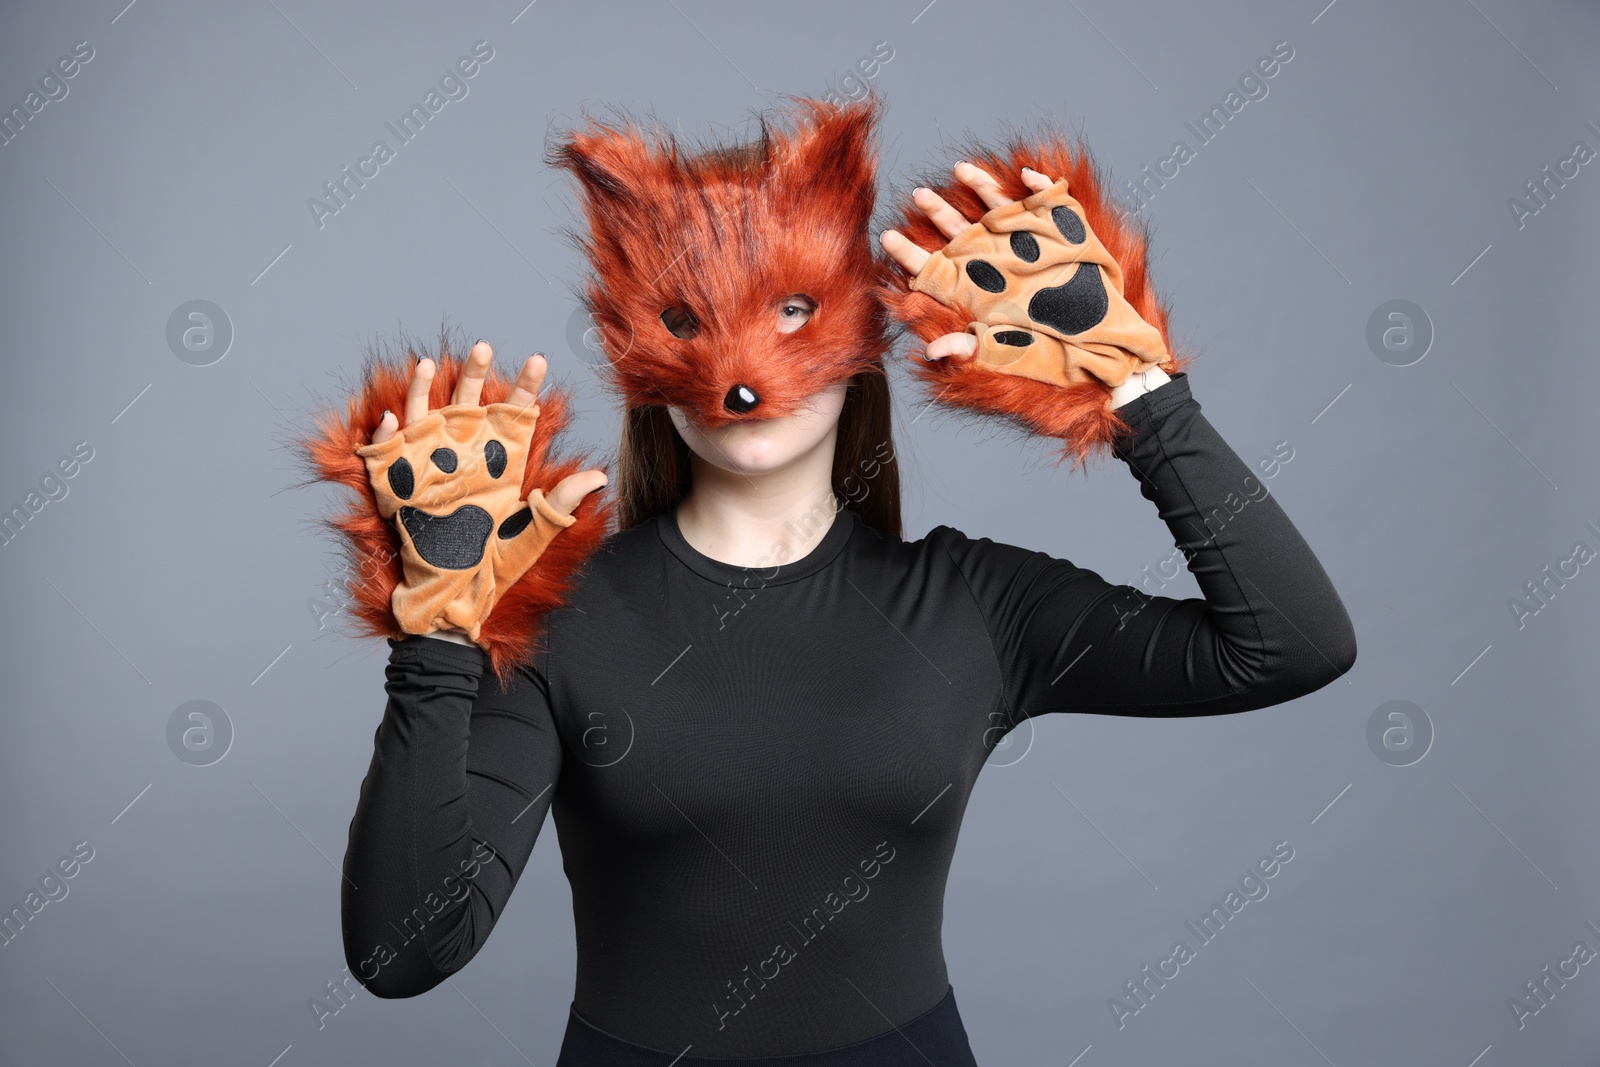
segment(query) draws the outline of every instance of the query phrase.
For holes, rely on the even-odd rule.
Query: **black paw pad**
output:
[[[503,444],[497,440],[490,439],[484,446],[484,451],[487,470],[492,478],[499,478],[504,472],[508,463],[508,454]]]
[[[1109,300],[1099,265],[1092,263],[1081,263],[1071,280],[1060,286],[1038,290],[1030,302],[1028,312],[1034,321],[1067,335],[1079,334],[1100,323],[1108,312]]]
[[[1007,330],[992,333],[991,338],[999,344],[1016,347],[1026,347],[1031,345],[1035,339],[1030,333],[1018,330]]]
[[[437,468],[446,473],[453,473],[457,469],[458,461],[457,454],[451,449],[442,447],[433,451],[430,457],[431,461]]]
[[[531,523],[533,516],[531,508],[525,508],[505,519],[501,524],[498,531],[498,537],[503,540],[513,538],[525,530]]]
[[[1032,234],[1025,231],[1016,231],[1011,234],[1010,241],[1011,252],[1025,262],[1032,263],[1037,261],[1040,256],[1040,248],[1036,239]]]
[[[410,506],[400,508],[399,516],[419,556],[431,565],[441,569],[462,570],[474,568],[482,561],[487,540],[494,527],[492,516],[485,510],[474,505],[465,505],[448,515],[434,516]]]
[[[999,293],[1004,291],[1006,287],[1006,282],[1001,272],[988,262],[980,259],[974,259],[967,264],[966,271],[969,277],[979,288],[992,293]]]
[[[414,471],[409,461],[402,457],[395,461],[390,467],[387,474],[390,487],[397,498],[404,499],[410,499],[415,489],[415,478]]]
[[[1065,206],[1057,206],[1051,211],[1052,219],[1065,240],[1073,244],[1082,244],[1086,239],[1087,235],[1084,223],[1071,209]]]

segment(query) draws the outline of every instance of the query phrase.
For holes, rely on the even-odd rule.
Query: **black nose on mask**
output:
[[[724,404],[727,409],[737,414],[744,414],[754,409],[759,403],[759,396],[746,385],[734,385],[725,396]]]

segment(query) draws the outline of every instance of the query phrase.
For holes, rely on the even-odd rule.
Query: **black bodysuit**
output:
[[[548,617],[547,651],[503,692],[478,649],[422,636],[391,643],[385,711],[353,821],[344,865],[343,932],[350,970],[380,997],[417,996],[466,965],[487,940],[552,808],[577,928],[574,1011],[599,1028],[642,1045],[700,1057],[773,1056],[836,1047],[884,1033],[937,1005],[950,989],[941,942],[944,889],[963,814],[978,773],[1007,730],[1026,717],[1055,711],[1174,717],[1233,713],[1274,705],[1317,690],[1351,668],[1356,652],[1351,620],[1318,560],[1265,487],[1207,422],[1181,374],[1120,410],[1137,432],[1117,448],[1183,549],[1205,599],[1154,597],[1057,558],[939,526],[914,543],[881,536],[844,507],[809,554],[771,569],[744,569],[697,553],[667,513],[610,536],[588,563],[568,604]]]

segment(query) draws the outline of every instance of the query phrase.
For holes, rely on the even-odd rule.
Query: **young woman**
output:
[[[415,997],[465,966],[485,943],[553,810],[578,936],[576,989],[558,1065],[974,1065],[941,952],[942,897],[965,806],[986,756],[1021,719],[1054,711],[1167,717],[1240,713],[1312,693],[1351,668],[1356,650],[1349,618],[1318,560],[1278,505],[1207,421],[1165,345],[1164,322],[1129,242],[1097,201],[1066,198],[1060,153],[1035,154],[1040,170],[1003,171],[1013,156],[957,165],[954,186],[916,191],[914,224],[881,235],[905,296],[941,295],[967,330],[933,339],[922,359],[968,397],[1030,398],[1029,411],[1072,397],[1057,423],[1086,439],[1100,428],[1186,552],[1204,598],[1155,597],[1057,558],[942,527],[903,541],[882,340],[886,299],[867,239],[873,171],[861,138],[872,113],[816,107],[796,134],[764,132],[756,146],[686,156],[625,131],[597,130],[569,139],[557,158],[585,184],[596,278],[588,295],[628,408],[617,470],[617,522],[542,621],[537,657],[502,675],[475,617],[436,612],[390,644],[386,707],[345,854],[344,931],[350,969],[378,997]],[[402,411],[365,426],[373,485],[410,489],[417,470],[391,473],[407,430],[443,411],[481,410],[493,352],[479,341],[467,357],[417,362]],[[604,470],[570,472],[499,528],[532,529],[552,553],[579,529]],[[537,411],[547,364],[535,355],[497,403]],[[1034,296],[978,318],[982,292]],[[449,472],[466,459],[434,447],[430,462]],[[1071,264],[1027,281],[1061,247]],[[415,514],[395,520],[417,540]]]

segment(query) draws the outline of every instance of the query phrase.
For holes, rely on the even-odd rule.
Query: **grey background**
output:
[[[979,781],[948,887],[945,940],[952,980],[980,1063],[1593,1065],[1600,1056],[1600,963],[1591,963],[1520,1030],[1506,1001],[1600,926],[1595,693],[1600,564],[1589,564],[1520,630],[1506,602],[1600,526],[1593,409],[1600,162],[1590,164],[1519,230],[1506,201],[1580,139],[1600,151],[1600,14],[1593,3],[1490,0],[1180,3],[662,3],[216,4],[9,5],[0,24],[0,103],[9,110],[81,39],[95,56],[0,154],[5,382],[0,432],[0,505],[9,510],[80,439],[95,456],[0,554],[0,599],[6,604],[0,900],[7,911],[80,839],[96,854],[0,956],[0,1060],[38,1064],[552,1063],[573,988],[570,895],[550,825],[486,950],[448,985],[410,1002],[357,997],[319,1030],[307,1001],[341,973],[338,864],[382,705],[383,646],[322,629],[307,602],[325,594],[335,549],[311,524],[341,498],[328,486],[301,489],[283,438],[357,369],[362,342],[401,327],[432,338],[442,317],[494,343],[506,367],[541,349],[578,400],[577,443],[613,449],[616,415],[566,338],[580,262],[555,229],[573,217],[566,183],[540,162],[548,126],[612,102],[705,133],[740,134],[774,92],[820,94],[886,40],[884,189],[946,159],[940,141],[1049,113],[1078,124],[1119,177],[1153,163],[1278,40],[1295,58],[1146,205],[1176,337],[1205,352],[1190,377],[1209,418],[1249,463],[1287,441],[1295,457],[1267,483],[1323,560],[1357,624],[1361,654],[1352,674],[1306,699],[1245,715],[1185,721],[1048,716]],[[1119,465],[1069,475],[1048,448],[934,411],[902,368],[895,382],[910,538],[940,523],[1053,553],[1125,582],[1172,554],[1170,533]],[[1269,887],[1121,1030],[1107,1004],[1279,840],[1296,852]],[[305,204],[481,38],[495,58],[321,230]],[[174,708],[196,698],[221,705],[237,733],[225,759],[202,769],[176,759],[164,733]],[[168,316],[192,298],[217,302],[236,330],[230,352],[206,368],[180,362],[164,340]],[[1417,302],[1437,334],[1425,359],[1395,368],[1368,350],[1368,316],[1392,298]],[[1396,698],[1423,707],[1437,735],[1421,762],[1395,768],[1368,749],[1368,717]],[[1186,571],[1166,592],[1198,595]]]

